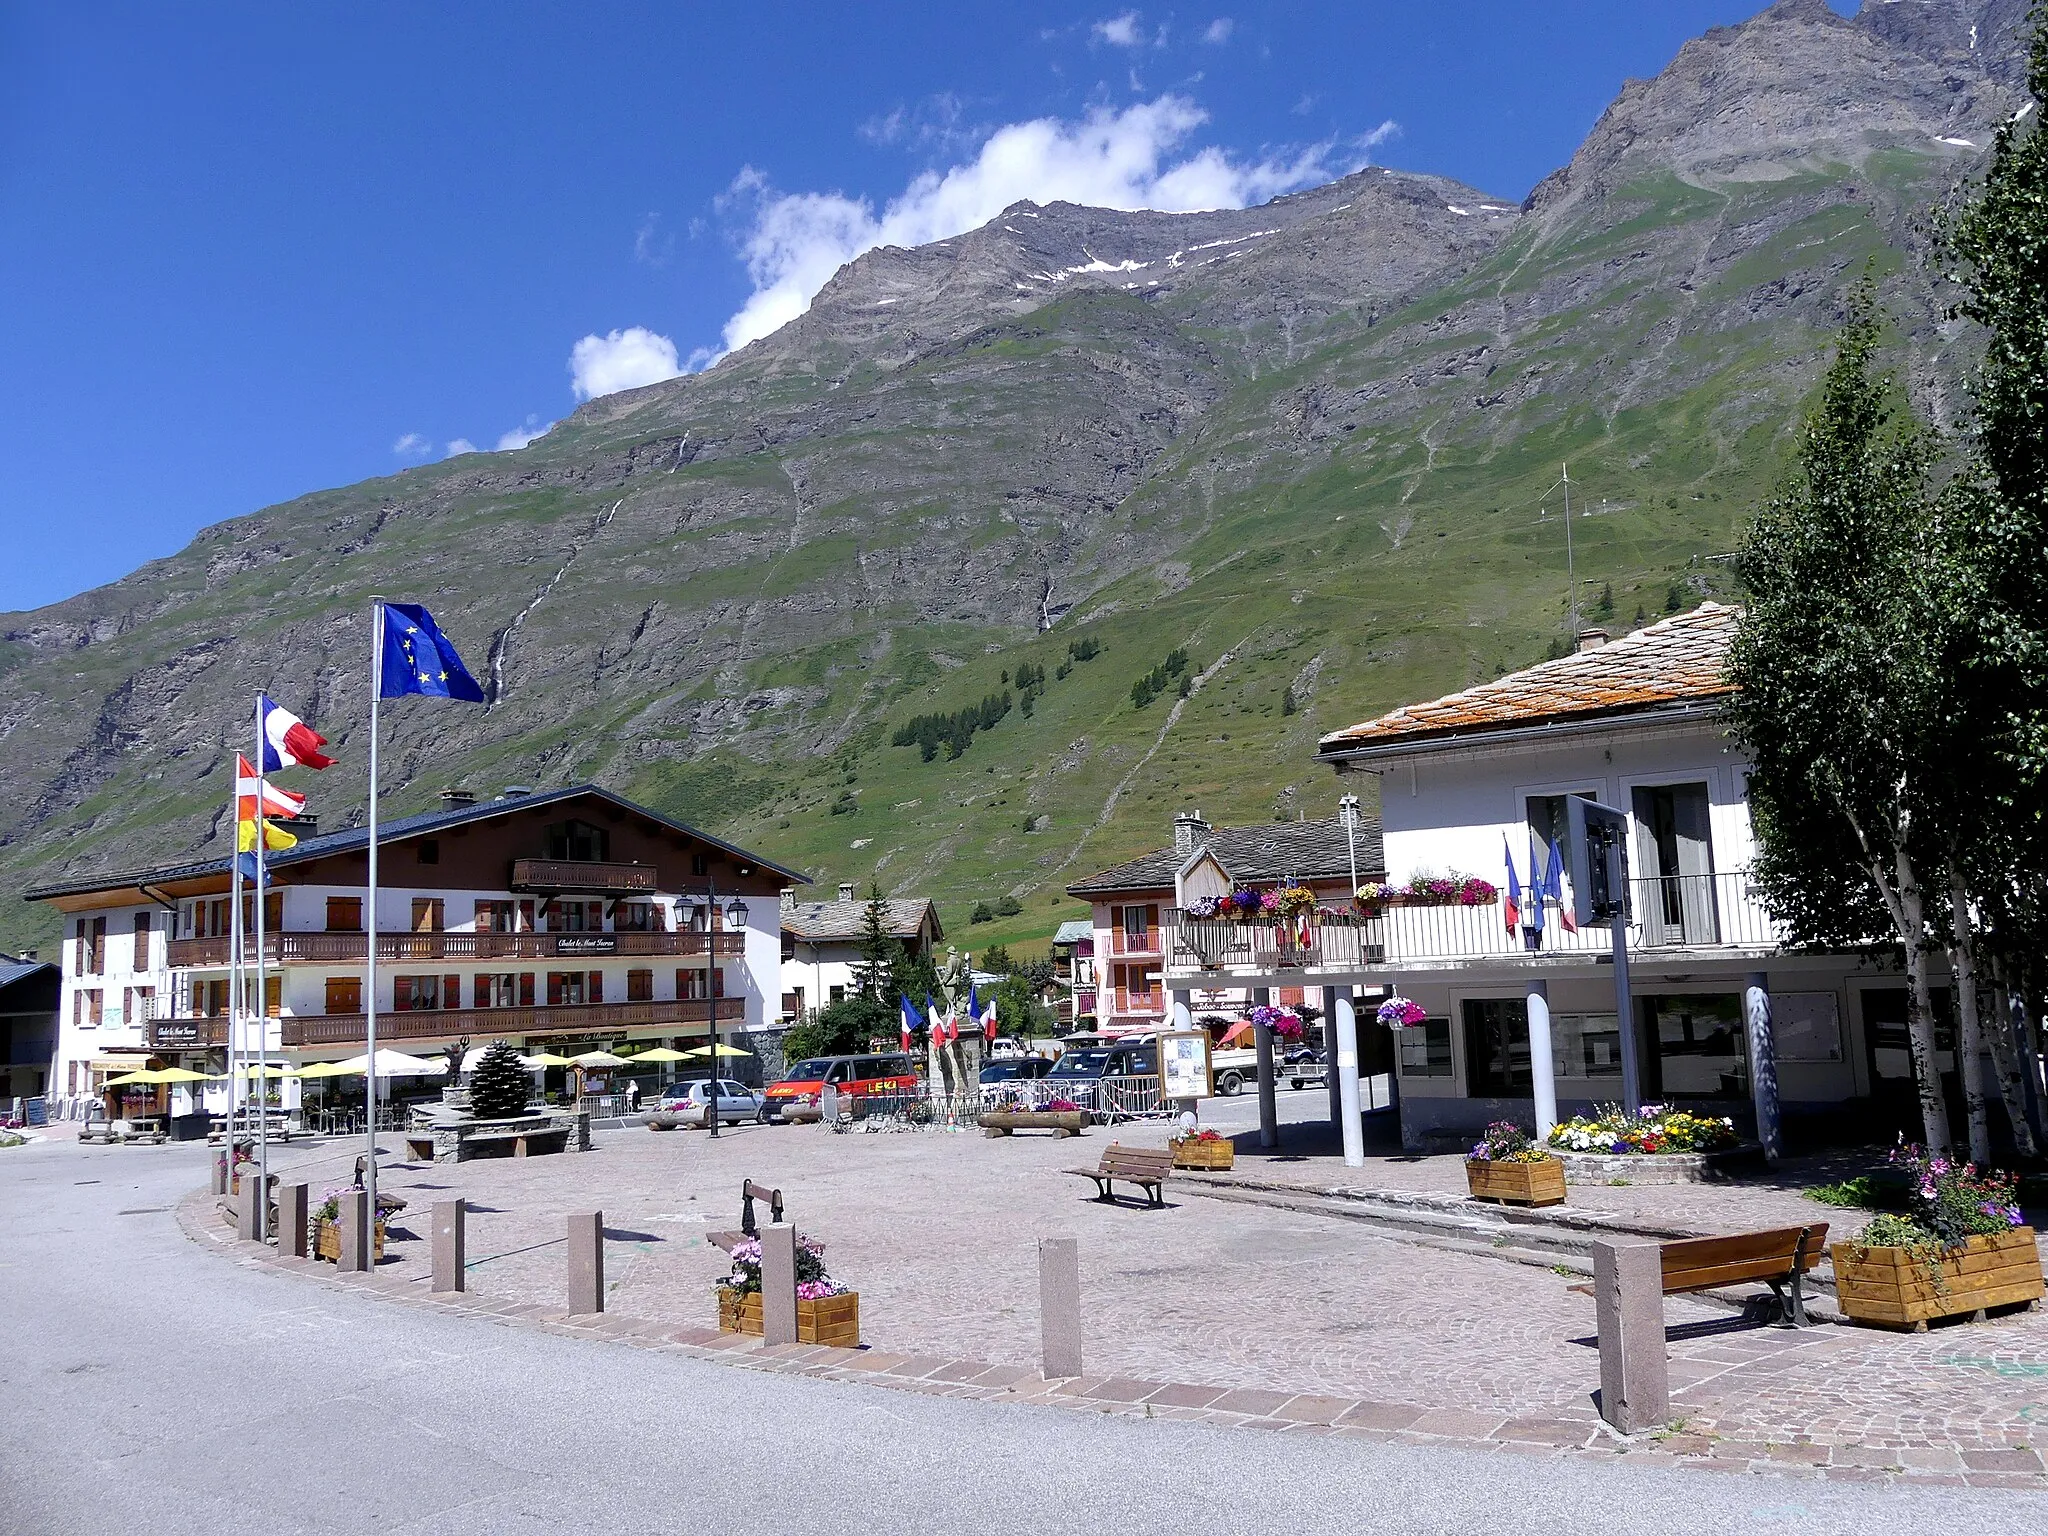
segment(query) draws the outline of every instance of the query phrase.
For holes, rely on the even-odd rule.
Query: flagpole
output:
[[[231,785],[231,875],[230,990],[226,1024],[227,1099],[224,1123],[224,1139],[228,1187],[231,1191],[235,1174],[237,1038],[244,1004],[242,882],[239,842],[239,784]],[[231,766],[231,777],[238,776]]]
[[[266,925],[267,849],[266,784],[262,698],[260,694],[254,707],[256,791],[253,836],[255,851],[255,888],[257,1075],[253,1080],[258,1096],[257,1126],[259,1183],[258,1238],[268,1238],[267,1087],[267,963],[265,951]]]
[[[377,1218],[377,1087],[376,1064],[378,892],[378,746],[385,598],[373,594],[369,714],[369,748],[366,985],[366,1098],[368,1138],[364,1184],[367,1194],[370,1230],[365,1237],[372,1269],[375,1262],[375,1226]]]

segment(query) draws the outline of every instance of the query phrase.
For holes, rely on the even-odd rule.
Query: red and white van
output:
[[[784,1077],[766,1089],[766,1108],[769,1115],[792,1119],[816,1118],[824,1087],[834,1086],[855,1115],[863,1113],[863,1101],[872,1097],[910,1098],[919,1092],[920,1077],[913,1057],[902,1052],[809,1058],[789,1065]]]

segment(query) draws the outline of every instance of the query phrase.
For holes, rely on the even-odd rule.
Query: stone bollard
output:
[[[277,1247],[281,1256],[304,1258],[308,1252],[309,1186],[303,1183],[280,1185],[277,1204]]]
[[[211,1182],[213,1195],[219,1196],[228,1194],[230,1189],[227,1154],[213,1160]]]
[[[1628,1435],[1662,1427],[1670,1417],[1668,1359],[1662,1304],[1662,1271],[1659,1245],[1653,1241],[1596,1241],[1592,1244],[1601,1372],[1601,1416],[1619,1432]]]
[[[604,1275],[603,1270],[603,1221],[601,1212],[571,1213],[568,1220],[569,1274],[569,1313],[573,1315],[602,1313],[603,1309]]]
[[[237,1198],[237,1236],[241,1241],[261,1242],[264,1236],[263,1225],[265,1196],[263,1179],[256,1166],[252,1164],[246,1167],[241,1178],[241,1188]]]
[[[433,1203],[432,1212],[432,1273],[431,1290],[435,1292],[461,1292],[466,1290],[465,1250],[466,1240],[466,1200],[458,1199]]]
[[[1039,1241],[1042,1375],[1048,1379],[1077,1377],[1082,1374],[1081,1313],[1077,1238],[1046,1238]]]
[[[763,1229],[760,1233],[764,1345],[791,1344],[798,1342],[795,1242],[796,1234],[792,1224],[776,1224]]]
[[[340,1233],[340,1255],[338,1270],[343,1273],[358,1273],[371,1271],[374,1263],[374,1238],[369,1216],[368,1193],[362,1188],[343,1189],[338,1198],[338,1213]]]

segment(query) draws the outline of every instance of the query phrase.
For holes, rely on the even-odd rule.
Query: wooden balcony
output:
[[[705,958],[708,940],[715,939],[717,957],[743,958],[746,935],[741,933],[659,932],[504,933],[431,932],[383,933],[378,936],[379,960],[534,961],[579,958],[654,956]],[[358,932],[286,932],[265,934],[264,957],[270,964],[328,964],[363,961],[367,955],[368,935]],[[174,968],[222,968],[228,965],[230,941],[226,938],[174,939],[168,946],[168,964]]]
[[[650,865],[607,863],[568,860],[520,859],[513,862],[510,886],[511,890],[547,893],[618,894],[648,894],[656,890],[656,868]]]
[[[1151,956],[1161,954],[1162,929],[1157,928],[1149,929],[1142,933],[1133,933],[1120,928],[1112,929],[1111,949],[1113,954],[1121,956]]]
[[[556,1006],[380,1012],[377,1019],[379,1044],[467,1037],[481,1041],[505,1036],[542,1037],[579,1036],[654,1026],[673,1026],[677,1032],[696,1032],[709,1021],[709,1004],[701,999]],[[286,1016],[277,1020],[283,1049],[366,1045],[366,1014]],[[226,1020],[222,1018],[151,1019],[144,1034],[150,1047],[196,1049],[226,1045]],[[719,1000],[720,1028],[739,1027],[744,1017],[744,1002],[736,998]]]

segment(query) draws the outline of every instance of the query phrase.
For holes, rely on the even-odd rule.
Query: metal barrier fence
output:
[[[1024,1109],[1039,1109],[1051,1100],[1064,1099],[1086,1111],[1100,1123],[1113,1124],[1123,1121],[1170,1118],[1178,1112],[1177,1106],[1161,1097],[1161,1079],[1155,1074],[1066,1079],[1051,1078],[986,1085],[981,1101],[983,1107],[1003,1106]]]

